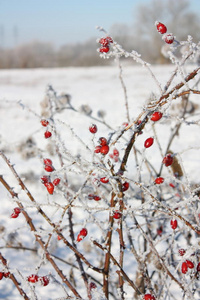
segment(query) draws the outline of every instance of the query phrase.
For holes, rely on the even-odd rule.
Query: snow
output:
[[[48,195],[40,182],[40,177],[44,174],[42,158],[48,157],[53,159],[56,171],[54,176],[63,175],[67,169],[68,180],[72,184],[68,188],[71,199],[77,199],[77,209],[73,211],[76,221],[75,228],[77,233],[87,224],[92,239],[101,239],[101,233],[107,229],[104,219],[108,212],[104,210],[105,205],[109,210],[107,197],[110,187],[105,187],[104,191],[99,191],[99,187],[94,184],[92,188],[87,181],[84,189],[75,189],[84,183],[91,168],[90,164],[93,160],[93,150],[100,135],[113,139],[112,132],[117,136],[113,129],[121,131],[123,122],[127,122],[123,90],[119,77],[119,69],[115,66],[104,67],[50,69],[0,70],[0,142],[1,148],[5,153],[20,175],[25,178],[25,183],[35,198],[53,222],[58,223],[61,216],[60,206],[66,206],[63,186],[58,187],[54,196]],[[49,275],[51,283],[45,288],[35,284],[35,292],[39,299],[47,300],[60,299],[65,299],[66,295],[64,290],[57,285],[56,280],[60,280],[55,272],[46,262],[44,254],[35,241],[34,233],[27,232],[28,225],[21,213],[16,220],[9,217],[17,203],[1,185],[0,193],[2,206],[1,211],[0,226],[4,227],[2,232],[0,245],[2,254],[7,258],[11,270],[16,274],[19,269],[23,278],[36,272],[41,267],[40,276]],[[135,145],[143,153],[140,157],[140,168],[144,184],[148,184],[150,177],[146,172],[145,159],[151,161],[152,165],[158,170],[162,157],[156,147],[158,139],[164,153],[170,135],[176,120],[176,115],[172,116],[170,110],[163,107],[163,117],[159,124],[155,124],[153,132],[151,125],[147,125],[142,134],[137,139]],[[126,87],[131,121],[134,121],[150,99],[157,99],[160,94],[159,87],[146,68],[135,66],[123,66],[123,77]],[[191,183],[198,183],[200,163],[199,156],[200,143],[199,134],[199,110],[193,115],[188,115],[188,120],[198,125],[184,123],[172,146],[173,152],[180,155],[187,180]],[[58,95],[67,94],[71,95],[71,102],[75,110],[64,109],[55,115],[55,125],[60,135],[60,139],[59,150],[66,159],[64,168],[60,167],[59,160],[55,157],[49,140],[44,138],[45,128],[40,125],[41,113],[41,103],[44,99],[49,85],[51,85]],[[41,217],[34,206],[19,187],[13,176],[2,158],[0,164],[1,173],[19,195],[19,199],[27,209],[37,227],[37,231],[45,240],[50,232],[54,235],[50,248],[53,254],[74,263],[75,259],[73,254],[64,245],[62,241],[58,242],[52,228]],[[3,279],[0,283],[0,299],[17,300],[21,298],[9,279]],[[152,71],[162,87],[170,78],[174,70],[174,66],[152,66]],[[87,238],[83,244],[79,243],[78,248],[85,253],[86,258],[95,265],[95,255],[102,255],[101,250],[95,250]],[[133,177],[138,174],[134,158],[130,158],[125,176]],[[15,234],[11,238],[12,246],[22,246],[32,248],[28,250],[16,250],[5,248],[9,234]],[[103,201],[93,202],[87,199],[87,193],[92,192],[97,189]],[[119,142],[114,146],[120,151],[125,148],[131,135],[129,130],[124,136],[123,142]],[[156,136],[153,147],[143,150],[144,141],[150,136]],[[109,124],[110,128],[96,121],[100,110],[105,112],[105,122]],[[96,167],[93,171],[98,176],[104,175],[101,161],[97,160]],[[87,105],[92,111],[92,119],[80,111],[81,105]],[[98,131],[94,137],[88,130],[91,123],[97,123]],[[165,182],[169,184],[173,178],[169,170],[164,170]],[[31,295],[31,285],[24,281],[21,286]],[[99,294],[94,290],[95,299],[105,299],[98,286]],[[140,209],[137,200],[132,202],[132,211]],[[127,286],[127,300],[132,298],[133,290]],[[129,273],[134,266],[125,261],[125,268]],[[58,265],[65,274],[66,265],[57,260]],[[177,75],[173,82],[173,86],[181,80],[181,75]],[[190,99],[198,105],[198,96],[192,95]],[[120,251],[116,245],[112,250],[116,257]],[[26,140],[31,138],[34,145],[28,148]],[[68,227],[63,229],[63,234],[68,237]],[[195,66],[189,65],[185,71],[191,70]],[[53,133],[52,140],[57,143],[57,139]],[[141,223],[146,221],[141,216]],[[75,276],[81,276],[76,271]],[[70,158],[66,155],[71,152]],[[34,299],[32,290],[31,299]],[[30,153],[30,158],[25,160]],[[118,235],[115,230],[116,240]],[[94,272],[88,271],[94,276]],[[168,119],[172,121],[171,126]]]

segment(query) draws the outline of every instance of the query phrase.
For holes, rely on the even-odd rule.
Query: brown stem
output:
[[[117,265],[120,270],[120,271],[124,278],[136,292],[139,296],[140,295],[142,294],[135,284],[134,283],[128,276],[125,272],[121,267],[119,263],[118,263],[114,257],[108,250],[106,247],[104,247],[97,242],[95,241],[93,241],[94,245],[98,246],[101,250],[105,251],[107,255],[108,255],[115,265]]]
[[[20,294],[24,299],[29,300],[30,300],[30,299],[26,294],[22,288],[20,287],[20,283],[18,283],[18,282],[13,274],[9,272],[10,273],[9,276],[10,280],[11,279],[18,290]],[[8,264],[7,266],[7,261],[1,253],[0,254],[0,259],[2,263],[6,268],[9,271]]]

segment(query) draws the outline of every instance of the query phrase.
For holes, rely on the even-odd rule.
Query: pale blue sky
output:
[[[115,23],[124,23],[130,25],[134,20],[134,10],[137,5],[142,2],[148,4],[151,0],[66,0],[0,0],[0,46],[3,45],[5,47],[35,40],[40,40],[46,42],[51,42],[58,46],[68,43],[82,42],[92,37],[98,36],[95,27],[96,25],[100,25],[108,30]],[[200,0],[190,0],[191,8],[200,12]],[[182,0],[174,0],[178,1]]]

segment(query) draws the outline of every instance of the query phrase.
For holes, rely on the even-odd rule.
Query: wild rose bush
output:
[[[90,107],[84,104],[79,112],[68,95],[59,97],[52,86],[48,86],[40,116],[20,102],[27,113],[34,115],[40,127],[40,138],[36,144],[31,140],[20,148],[26,158],[35,157],[43,170],[30,175],[32,181],[26,183],[12,159],[12,151],[0,151],[2,170],[0,179],[4,192],[1,203],[9,202],[10,215],[2,214],[2,221],[10,217],[9,229],[1,224],[1,258],[0,283],[5,286],[12,282],[11,298],[18,289],[19,299],[53,299],[51,292],[56,290],[57,299],[199,299],[200,254],[199,249],[200,221],[198,164],[200,145],[198,140],[199,124],[198,98],[200,93],[199,88],[199,67],[196,62],[200,53],[199,44],[193,43],[191,36],[185,41],[177,41],[173,34],[167,32],[167,26],[157,21],[156,26],[165,46],[165,53],[174,65],[174,70],[167,82],[161,83],[148,64],[135,51],[127,52],[102,29],[104,35],[98,40],[100,56],[107,59],[115,59],[119,66],[119,76],[124,94],[122,108],[126,110],[126,119],[123,124],[118,124],[117,119],[115,128],[111,126],[101,110],[96,118]],[[146,69],[147,75],[156,83],[157,89],[149,92],[150,96],[139,115],[135,116],[130,115],[128,93],[124,79],[121,58],[131,58]],[[71,126],[70,115],[73,111],[79,119],[81,112],[91,120],[91,125],[85,129],[90,137],[85,139]],[[59,119],[59,114],[64,110],[66,115],[66,121]],[[49,144],[44,150],[42,138]],[[23,265],[26,260],[30,260],[30,265]],[[16,255],[19,260],[16,264]]]

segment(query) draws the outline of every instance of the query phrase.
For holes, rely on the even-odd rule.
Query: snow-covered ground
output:
[[[48,214],[56,221],[60,215],[56,215],[55,206],[51,204],[51,196],[47,195],[46,191],[40,182],[40,178],[44,173],[42,161],[43,156],[54,158],[50,150],[51,143],[43,137],[45,129],[40,124],[42,109],[41,104],[44,100],[47,88],[50,84],[59,96],[63,94],[71,94],[71,103],[76,111],[65,109],[56,114],[57,127],[68,151],[78,158],[79,153],[87,160],[91,160],[87,156],[93,152],[94,144],[100,136],[107,136],[115,130],[122,128],[123,121],[127,123],[124,93],[120,80],[118,66],[108,67],[74,68],[52,69],[17,70],[0,70],[0,146],[15,167],[18,173],[22,176],[31,192]],[[45,259],[39,259],[32,250],[16,250],[5,248],[5,245],[28,247],[34,249],[38,247],[32,233],[27,234],[27,225],[24,218],[20,215],[16,220],[9,217],[16,204],[7,191],[0,185],[1,209],[0,217],[1,239],[0,246],[1,252],[9,262],[9,267],[18,278],[23,278],[35,272],[35,268],[39,268],[42,260],[41,274],[46,275],[50,273],[58,280],[53,269],[45,265]],[[134,121],[150,99],[157,99],[160,94],[159,88],[146,68],[135,66],[124,66],[123,71],[123,77],[126,88],[128,100],[130,119]],[[185,123],[181,128],[171,147],[171,151],[178,154],[182,161],[182,165],[187,175],[186,179],[191,183],[198,183],[200,163],[199,156],[200,143],[199,134],[199,126],[190,125]],[[142,151],[145,139],[151,136],[158,137],[164,154],[171,132],[176,121],[176,113],[172,116],[167,108],[163,106],[164,117],[155,127],[153,132],[152,126],[147,125],[143,133],[136,141],[136,147]],[[18,186],[16,181],[4,161],[0,158],[0,165],[1,173],[18,194],[32,217],[41,235],[45,235],[49,227],[40,217],[33,206]],[[55,299],[65,299],[66,294],[51,277],[51,283],[46,287],[35,286],[38,299],[48,300]],[[155,168],[159,168],[162,156],[156,151],[156,141],[152,148],[140,157],[141,173],[146,184],[149,180],[149,176],[141,163],[144,156],[149,159]],[[16,300],[21,298],[9,279],[2,279],[0,283],[0,299]],[[152,71],[163,87],[174,70],[174,66],[153,66]],[[55,235],[51,244],[52,253],[74,263],[75,259],[72,253],[67,253],[63,243],[58,243]],[[90,236],[96,238],[104,228],[100,220],[98,226],[94,226],[92,216],[89,217],[89,226]],[[79,247],[91,262],[95,264],[95,255],[91,251],[89,241]],[[75,214],[77,218],[77,231],[87,223],[82,215],[83,211],[77,207]],[[91,122],[98,124],[98,133],[93,142],[88,128]],[[134,159],[130,160],[128,168],[132,178],[138,174]],[[91,108],[93,120],[81,111],[81,105],[86,105]],[[32,299],[36,299],[27,282],[22,280],[22,285]],[[128,131],[125,135],[127,139],[115,145],[122,152],[130,135]],[[95,118],[102,120],[99,116],[99,112],[105,112],[104,120],[111,128],[95,121]],[[191,117],[188,113],[189,121],[195,120],[199,124],[199,110],[197,109]],[[55,197],[59,204],[63,205],[61,200],[62,190],[57,189]],[[133,293],[127,285],[127,299],[133,299]],[[77,169],[77,181],[82,181],[84,177]],[[198,96],[193,95],[190,100],[198,105]],[[179,74],[174,80],[172,86],[182,79]],[[125,267],[129,272],[132,267],[125,260]],[[168,183],[171,179],[170,174],[164,170]],[[65,272],[65,265],[58,261],[60,268]],[[30,158],[26,157],[30,148],[33,152]],[[27,139],[36,144],[28,147]],[[174,107],[173,112],[179,111],[181,107]],[[58,174],[62,174],[63,170],[58,169]],[[55,157],[55,165],[58,166],[58,162]],[[69,172],[69,178],[75,176]],[[118,247],[112,253],[118,253]],[[16,270],[20,270],[22,275],[18,274]],[[187,70],[193,69],[192,64]],[[79,182],[74,182],[75,186]]]

